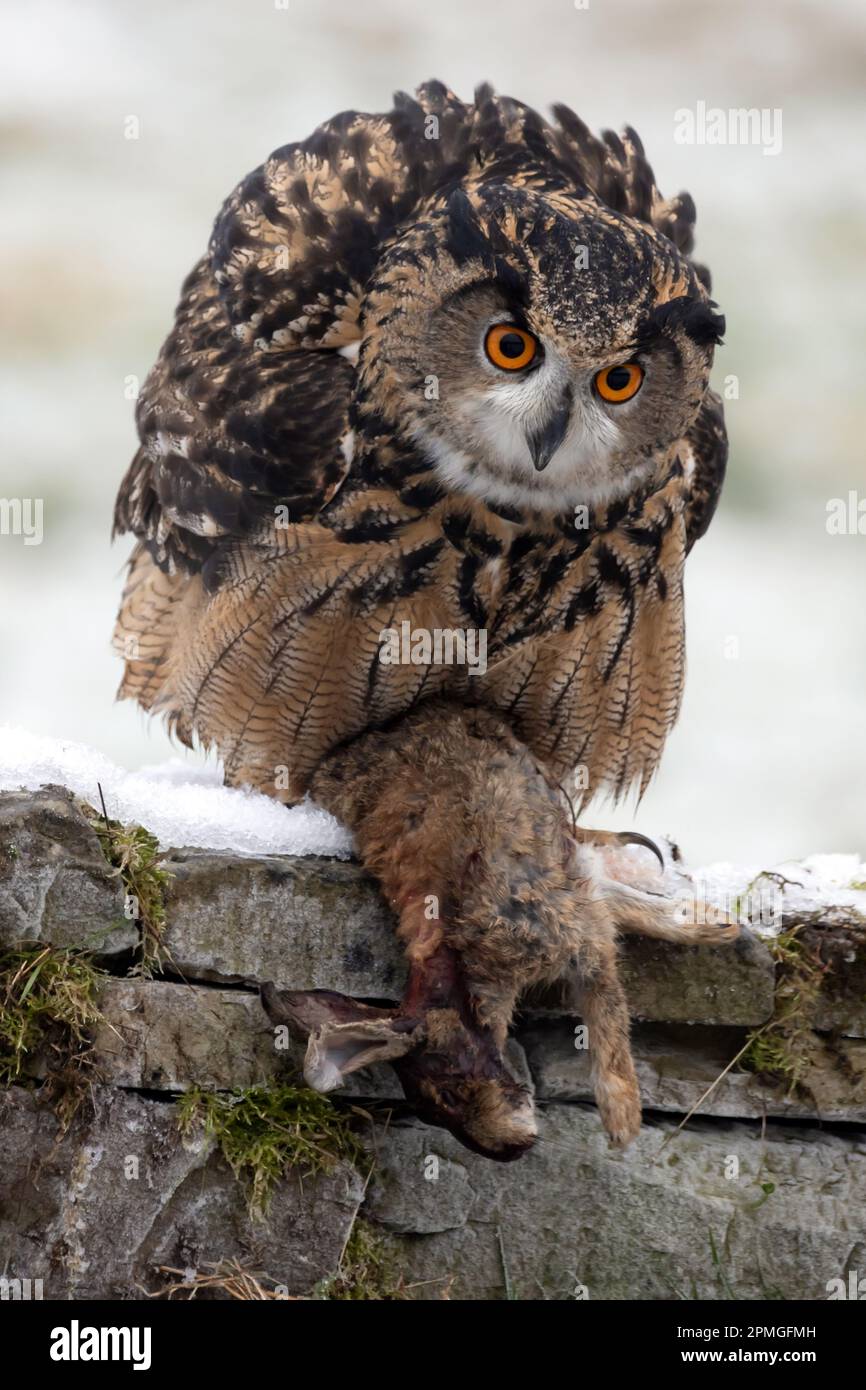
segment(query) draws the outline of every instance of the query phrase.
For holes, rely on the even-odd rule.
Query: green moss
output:
[[[46,1084],[63,1127],[67,1127],[82,1097],[89,1054],[89,1028],[102,1018],[96,1001],[103,976],[81,952],[40,945],[0,953],[0,1084],[8,1086],[20,1078],[28,1060],[38,1052],[44,1055],[48,1072]]]
[[[84,806],[108,860],[122,880],[128,901],[132,906],[131,920],[138,922],[140,934],[140,956],[131,973],[149,978],[162,967],[167,958],[164,941],[166,918],[164,900],[166,886],[173,876],[160,865],[158,839],[140,825],[125,826],[91,807]]]
[[[248,1185],[250,1215],[263,1220],[278,1181],[295,1169],[303,1176],[332,1170],[341,1159],[360,1166],[368,1159],[349,1115],[335,1107],[326,1097],[306,1088],[287,1084],[260,1085],[227,1093],[189,1089],[178,1102],[180,1131],[187,1136],[202,1126],[206,1135],[215,1138],[232,1171]]]
[[[312,1297],[319,1300],[340,1301],[400,1301],[409,1299],[410,1295],[403,1283],[397,1260],[397,1254],[391,1242],[379,1231],[361,1217],[357,1217],[354,1223],[337,1271],[317,1285]]]
[[[799,925],[766,942],[776,964],[775,1006],[772,1019],[749,1035],[740,1063],[743,1069],[778,1078],[786,1083],[789,1094],[804,1089],[804,1079],[821,1044],[813,1030],[815,1007],[827,967],[806,946],[800,935]]]

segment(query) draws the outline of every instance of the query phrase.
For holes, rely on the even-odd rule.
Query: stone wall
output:
[[[0,951],[35,942],[86,949],[108,973],[101,990],[86,1097],[65,1134],[40,1085],[51,1059],[30,1057],[24,1075],[0,1093],[0,1270],[9,1278],[42,1279],[45,1298],[139,1298],[165,1287],[167,1268],[192,1273],[231,1259],[265,1273],[290,1295],[308,1295],[336,1271],[357,1215],[388,1239],[407,1290],[418,1298],[612,1299],[826,1298],[828,1281],[866,1268],[866,924],[853,910],[788,917],[822,974],[805,1019],[800,1084],[792,1094],[783,1080],[728,1066],[752,1033],[773,1019],[783,967],[763,940],[747,932],[734,949],[683,949],[631,938],[623,946],[623,970],[635,1022],[633,1040],[645,1108],[643,1132],[627,1153],[609,1151],[592,1102],[586,1053],[575,1046],[575,1021],[541,1000],[521,1014],[510,1049],[512,1066],[533,1083],[541,1114],[539,1143],[516,1165],[493,1165],[407,1115],[390,1069],[358,1074],[336,1104],[354,1107],[373,1167],[340,1161],[325,1175],[281,1181],[265,1222],[250,1217],[246,1193],[210,1136],[179,1133],[176,1098],[191,1085],[226,1090],[288,1079],[297,1058],[279,1051],[257,995],[261,981],[294,988],[328,987],[370,999],[398,997],[404,969],[386,908],[357,864],[321,859],[243,858],[185,848],[165,855],[168,968],[154,980],[129,975],[139,928],[124,917],[124,889],[86,815],[63,788],[0,795]],[[681,1120],[701,1100],[700,1111],[680,1130]]]

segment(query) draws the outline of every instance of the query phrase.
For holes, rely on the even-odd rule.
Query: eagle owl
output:
[[[583,797],[647,786],[679,707],[683,677],[683,566],[688,549],[709,524],[723,478],[726,447],[720,402],[707,387],[713,352],[723,330],[704,270],[689,261],[695,210],[688,195],[663,200],[634,131],[597,138],[564,106],[550,125],[526,106],[481,87],[470,106],[433,81],[383,115],[339,114],[303,142],[279,149],[232,193],[218,215],[208,250],[185,282],[175,324],[138,402],[139,449],[120,490],[114,528],[137,535],[115,637],[127,664],[120,692],[165,715],[179,738],[219,750],[228,780],[293,802],[309,790],[354,831],[360,856],[396,910],[409,969],[403,1000],[391,1009],[324,991],[264,991],[265,1008],[307,1042],[306,1079],[322,1090],[373,1060],[392,1060],[415,1112],[492,1158],[517,1158],[536,1137],[532,1095],[509,1072],[502,1050],[515,1003],[526,988],[566,978],[576,989],[591,1030],[596,1099],[613,1143],[627,1143],[641,1122],[638,1084],[628,1044],[628,1008],[615,966],[618,928],[685,942],[732,940],[737,927],[684,928],[661,893],[641,890],[607,853],[614,837],[577,830],[566,813],[564,786]]]
[[[434,80],[384,114],[340,113],[301,142],[281,147],[231,193],[216,219],[208,250],[185,280],[175,323],[138,401],[139,449],[119,491],[114,530],[137,536],[114,641],[126,662],[120,694],[165,715],[179,739],[219,750],[227,779],[293,803],[331,749],[436,697],[484,708],[506,723],[557,780],[583,769],[578,791],[645,789],[678,711],[683,679],[683,568],[687,551],[710,523],[727,457],[721,405],[707,383],[722,328],[704,269],[690,261],[695,208],[688,194],[663,199],[634,131],[595,137],[568,107],[554,107],[554,123],[483,85],[468,105]],[[485,662],[382,659],[385,633],[483,633]]]

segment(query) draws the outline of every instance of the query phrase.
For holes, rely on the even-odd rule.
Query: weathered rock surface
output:
[[[500,1299],[506,1296],[504,1260],[513,1297],[524,1299],[803,1299],[827,1298],[827,1281],[866,1264],[866,1143],[802,1128],[698,1122],[673,1139],[673,1122],[648,1123],[627,1153],[611,1152],[593,1110],[556,1104],[547,1109],[538,1145],[518,1163],[500,1168],[464,1151],[455,1141],[414,1122],[392,1126],[381,1148],[364,1210],[401,1241],[404,1275],[422,1297]]]
[[[124,893],[120,880],[107,863],[98,838],[67,789],[50,786],[37,791],[0,792],[0,948],[36,941],[86,949],[95,953],[112,955],[128,951],[137,941],[136,927],[124,917]]]
[[[177,1092],[193,1085],[223,1089],[246,1087],[277,1078],[285,1069],[285,1061],[275,1049],[273,1030],[255,993],[162,981],[109,980],[100,994],[99,1005],[105,1021],[94,1032],[94,1062],[113,1085],[157,1091]]]
[[[190,1085],[228,1090],[298,1076],[301,1048],[280,1049],[256,992],[264,980],[296,989],[331,988],[370,1000],[399,998],[406,975],[392,919],[373,882],[354,863],[272,856],[256,860],[184,848],[166,855],[168,971],[157,980],[124,977],[138,928],[123,917],[123,889],[88,821],[62,787],[0,795],[0,948],[40,942],[92,950],[113,972],[101,988],[102,1023],[94,1030],[93,1112],[83,1109],[64,1138],[40,1093],[17,1085],[0,1094],[0,1268],[11,1278],[43,1279],[46,1298],[140,1297],[165,1283],[159,1266],[184,1270],[234,1258],[269,1275],[290,1293],[306,1293],[335,1268],[358,1211],[395,1238],[407,1284],[416,1297],[503,1298],[507,1271],[513,1296],[523,1298],[825,1298],[827,1281],[866,1261],[866,1113],[866,926],[856,912],[827,910],[796,921],[810,959],[826,969],[811,1019],[814,1061],[797,1095],[734,1067],[714,1083],[754,1029],[773,1017],[778,969],[764,941],[747,933],[733,949],[685,949],[635,938],[624,941],[622,971],[635,1021],[633,1042],[646,1114],[640,1140],[625,1154],[610,1152],[593,1104],[587,1052],[574,1048],[576,1020],[551,999],[527,1006],[508,1049],[512,1070],[535,1088],[543,1120],[537,1148],[515,1165],[496,1165],[467,1152],[443,1132],[400,1119],[373,1131],[376,1166],[369,1187],[344,1163],[329,1178],[281,1183],[267,1224],[250,1222],[246,1194],[209,1140],[180,1138],[174,1101]],[[402,1091],[390,1067],[353,1075],[336,1104],[399,1102]],[[678,1135],[676,1124],[700,1100],[700,1111]],[[42,1076],[38,1054],[27,1070]]]
[[[754,1026],[765,1022],[773,1013],[775,975],[773,962],[766,945],[750,932],[745,931],[732,947],[707,948],[674,946],[669,943],[634,937],[628,939],[623,950],[622,977],[633,1015],[646,1020],[692,1023]]]
[[[186,977],[255,983],[270,980],[281,987],[328,988],[358,996],[399,997],[405,975],[402,953],[394,935],[394,924],[374,882],[354,863],[324,859],[266,858],[257,860],[195,851],[177,851],[167,858],[164,866],[173,876],[167,896],[168,933],[165,941],[176,969]]]
[[[330,988],[363,998],[399,998],[405,979],[405,968],[391,915],[372,880],[354,863],[279,857],[257,860],[186,850],[168,857],[163,865],[173,876],[168,893],[166,942],[175,969],[184,977],[250,983],[272,980],[281,988]],[[755,1025],[768,1019],[773,1009],[774,967],[765,945],[747,934],[735,948],[680,948],[630,937],[623,944],[623,975],[632,1011],[640,1018]]]
[[[813,1027],[824,1030],[835,1030],[850,1036],[866,1038],[866,923],[860,915],[849,910],[831,909],[819,914],[791,916],[783,922],[787,930],[797,924],[805,944],[829,970],[817,1001],[812,1021]]]
[[[96,1088],[94,1118],[77,1117],[69,1134],[61,1140],[53,1114],[29,1091],[15,1087],[0,1094],[0,1241],[6,1278],[42,1279],[44,1299],[140,1298],[168,1282],[159,1267],[202,1269],[223,1259],[236,1259],[267,1272],[290,1293],[307,1292],[336,1266],[361,1200],[363,1183],[354,1169],[343,1163],[329,1176],[280,1184],[266,1223],[250,1221],[245,1192],[208,1139],[180,1140],[175,1107],[111,1088]]]
[[[632,1045],[644,1109],[687,1114],[700,1102],[700,1114],[730,1118],[819,1117],[826,1121],[866,1122],[866,1043],[858,1039],[815,1040],[814,1061],[802,1077],[797,1093],[791,1095],[786,1084],[728,1067],[743,1047],[745,1034],[741,1030],[665,1025],[637,1025],[632,1031]],[[560,1021],[524,1030],[521,1035],[539,1099],[557,1101],[592,1101],[589,1052],[576,1046],[574,1024]]]

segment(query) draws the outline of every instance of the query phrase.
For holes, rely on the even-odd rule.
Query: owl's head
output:
[[[706,390],[715,346],[725,325],[692,265],[665,236],[647,224],[615,212],[591,196],[529,190],[502,183],[485,183],[455,190],[390,245],[369,288],[360,380],[376,390],[378,411],[388,417],[399,436],[423,452],[447,487],[497,505],[558,512],[582,502],[590,506],[615,500],[646,479],[695,418]]]

